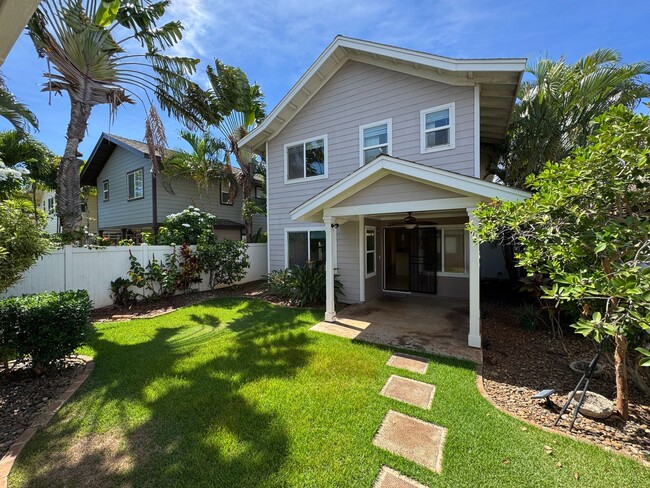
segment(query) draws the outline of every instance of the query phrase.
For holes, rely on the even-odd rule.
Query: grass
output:
[[[120,323],[97,324],[86,353],[94,355],[97,364],[94,373],[48,427],[37,434],[19,458],[10,477],[10,486],[123,486],[370,487],[383,463],[430,486],[590,486],[650,486],[650,471],[631,460],[579,442],[529,427],[495,409],[477,392],[472,364],[434,357],[425,377],[399,370],[399,374],[436,384],[432,410],[426,411],[379,396],[379,390],[395,370],[385,365],[392,351],[307,330],[322,317],[322,311],[281,308],[262,301],[228,298],[191,306],[158,318]],[[373,446],[371,441],[389,408],[448,427],[441,476]]]

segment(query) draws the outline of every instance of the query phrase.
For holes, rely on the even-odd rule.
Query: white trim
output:
[[[481,328],[480,305],[480,246],[472,240],[469,244],[469,303],[469,323],[468,346],[477,348],[481,348]],[[478,220],[474,213],[475,207],[468,207],[466,210],[470,220],[473,224],[478,225]]]
[[[325,217],[323,220],[325,229],[326,243],[326,257],[325,261],[326,275],[326,310],[324,320],[330,322],[336,322],[336,312],[335,303],[336,299],[335,294],[335,282],[334,255],[333,237],[336,232],[334,226],[336,223],[336,219],[334,218]]]
[[[401,213],[437,210],[447,210],[463,208],[476,205],[482,201],[474,197],[460,197],[458,198],[448,198],[425,200],[396,202],[388,203],[359,205],[327,208],[323,211],[323,215],[333,217],[341,217],[361,214],[368,215],[392,213]]]
[[[364,216],[360,215],[358,217],[358,233],[359,269],[359,300],[361,303],[365,303],[365,279],[366,279],[364,262],[365,256],[365,247],[364,243],[365,233],[365,221]]]
[[[284,229],[284,256],[285,268],[289,268],[288,237],[288,233],[297,233],[308,232],[308,260],[310,260],[310,255],[311,251],[309,245],[310,233],[314,231],[322,231],[326,230],[324,224],[310,226],[286,227]]]
[[[364,154],[365,150],[379,148],[385,145],[383,144],[368,147],[364,147],[364,141],[363,130],[383,125],[387,125],[387,135],[386,154],[392,155],[392,118],[366,124],[359,126],[359,166],[361,167],[365,165],[365,161]]]
[[[327,134],[306,139],[285,144],[283,148],[284,154],[284,180],[286,184],[302,183],[306,181],[312,181],[324,179],[327,179],[328,175],[328,138]],[[324,147],[323,148],[323,171],[324,171],[322,175],[312,176],[310,177],[306,176],[306,143],[317,141],[319,140],[323,140]],[[289,147],[299,146],[297,145],[303,145],[303,177],[299,178],[289,179],[288,174],[289,170],[287,152]]]
[[[530,193],[472,177],[388,156],[382,155],[370,163],[358,169],[292,210],[289,214],[293,220],[307,221],[311,218],[315,218],[319,212],[341,202],[345,199],[389,174],[393,174],[417,180],[458,193],[471,196],[475,199],[491,200],[496,198],[508,201],[520,201],[529,197]],[[423,210],[443,210],[453,208],[465,208],[476,204],[470,204],[459,207],[440,208],[429,201],[429,208],[408,209],[412,211]],[[392,213],[390,207],[395,204],[389,204],[373,213]],[[360,210],[348,215],[368,214]],[[458,203],[463,205],[462,198],[458,198]],[[422,201],[417,205],[422,208]]]
[[[455,147],[455,101],[447,104],[437,106],[426,109],[420,110],[420,154],[424,154],[454,149]],[[426,115],[437,112],[440,112],[444,110],[449,110],[449,126],[426,130]],[[430,147],[427,147],[426,142],[426,134],[429,132],[434,132],[445,129],[449,129],[449,139],[448,144]]]
[[[480,84],[476,84],[474,87],[474,176],[477,178],[481,178],[480,165],[480,88]]]
[[[363,244],[364,250],[364,257],[362,265],[365,271],[365,278],[367,279],[376,276],[377,272],[377,228],[374,226],[364,226]],[[367,246],[367,235],[368,230],[372,230],[374,234],[374,243],[375,249],[372,251],[368,251]],[[368,273],[366,268],[367,264],[367,256],[369,252],[372,252],[374,257],[374,270],[372,273]]]
[[[270,178],[267,177],[265,182],[266,186],[266,206],[267,210],[266,215],[266,221],[267,229],[266,227],[267,239],[267,273],[271,273],[271,254],[269,250],[269,245],[271,233],[270,220],[270,214],[269,209],[271,208],[270,201]],[[269,162],[270,157],[269,154],[269,145],[268,140],[265,144],[265,158],[267,174],[268,174]]]
[[[128,171],[126,174],[126,187],[127,201],[131,201],[136,200],[143,199],[145,195],[144,187],[145,183],[144,178],[144,168],[139,168],[134,170]],[[142,174],[141,180],[142,184],[141,191],[141,195],[136,197],[136,180],[135,176],[138,172]],[[133,186],[134,192],[134,196],[132,197],[129,196],[129,176],[133,175],[134,182]]]

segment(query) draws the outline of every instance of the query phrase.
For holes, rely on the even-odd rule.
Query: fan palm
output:
[[[193,115],[179,102],[192,84],[186,77],[194,72],[198,60],[165,55],[164,51],[173,46],[181,39],[183,28],[180,22],[173,21],[158,25],[170,1],[132,0],[128,2],[88,0],[44,0],[28,24],[29,32],[39,54],[46,57],[53,71],[45,73],[46,81],[42,90],[57,93],[66,92],[70,98],[71,110],[66,136],[67,141],[58,171],[57,184],[57,210],[64,233],[77,230],[81,220],[81,203],[79,171],[82,164],[78,148],[84,137],[92,109],[99,104],[109,104],[113,116],[120,105],[134,103],[140,91],[147,99],[152,92],[164,110],[187,123],[193,123]]]
[[[634,109],[642,98],[650,97],[650,86],[643,80],[643,76],[650,74],[650,64],[644,62],[622,65],[620,53],[610,49],[599,49],[569,65],[564,58],[554,61],[545,58],[528,65],[526,71],[533,79],[522,84],[518,96],[518,102],[514,109],[508,136],[505,165],[505,179],[507,183],[516,186],[525,186],[525,179],[530,174],[537,174],[547,161],[557,162],[568,156],[574,148],[585,144],[593,129],[592,121],[613,105],[621,104]]]
[[[38,130],[38,121],[34,113],[29,110],[27,106],[19,102],[9,90],[6,84],[4,77],[0,73],[0,115],[9,121],[17,131],[23,132],[27,132],[30,126]]]
[[[205,125],[216,128],[226,142],[226,151],[225,164],[230,165],[233,156],[239,168],[238,183],[241,185],[245,207],[251,200],[251,193],[253,178],[260,173],[258,169],[261,162],[257,156],[247,149],[239,146],[239,141],[255,127],[265,116],[265,105],[260,87],[256,84],[251,85],[246,75],[241,69],[226,65],[215,58],[215,67],[208,66],[206,72],[210,87],[207,91],[194,86],[188,93],[187,104],[194,109],[201,118]],[[252,215],[246,213],[245,218],[248,240],[252,239]]]

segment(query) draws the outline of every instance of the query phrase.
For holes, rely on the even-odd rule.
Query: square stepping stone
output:
[[[428,367],[429,361],[428,359],[417,356],[401,353],[394,353],[389,359],[386,364],[397,368],[404,369],[414,372],[424,374],[426,373]]]
[[[390,410],[385,417],[373,441],[375,446],[407,459],[438,473],[442,470],[442,452],[447,430],[440,426],[394,411]]]
[[[380,393],[383,396],[426,409],[430,409],[435,391],[435,386],[430,384],[396,375],[391,375],[384,386]]]
[[[372,488],[427,488],[426,486],[402,474],[397,471],[386,466],[382,466],[378,476]]]

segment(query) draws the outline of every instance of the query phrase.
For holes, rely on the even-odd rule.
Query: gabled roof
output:
[[[361,167],[294,209],[290,213],[292,220],[307,221],[324,210],[332,207],[384,177],[391,174],[418,181],[458,193],[460,197],[467,197],[472,198],[476,201],[489,201],[493,199],[518,201],[529,197],[530,193],[524,191],[449,171],[386,155],[382,155],[366,165]],[[459,204],[467,201],[467,198],[458,198]]]
[[[526,58],[460,59],[450,58],[373,42],[341,36],[337,36],[260,125],[241,140],[240,144],[257,150],[267,141],[273,138],[335,73],[349,59],[453,85],[470,86],[480,84],[481,142],[498,142],[504,138],[518,87],[526,62]]]
[[[123,137],[105,133],[102,133],[91,154],[81,174],[81,185],[88,186],[95,186],[97,178],[116,147],[121,147],[126,150],[148,159],[148,148],[145,143]]]

